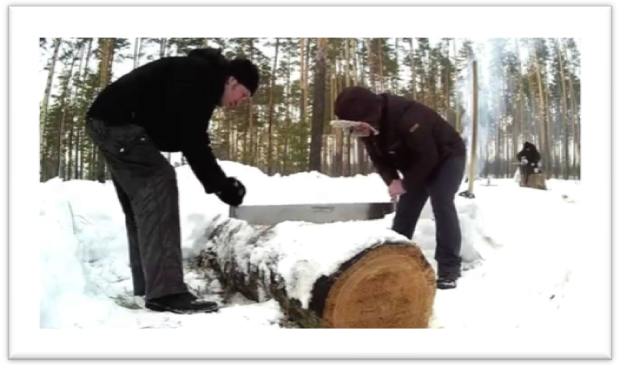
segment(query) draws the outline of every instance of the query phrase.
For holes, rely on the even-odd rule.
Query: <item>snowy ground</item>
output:
[[[276,301],[256,303],[236,294],[229,303],[224,303],[221,285],[210,273],[200,273],[189,268],[190,259],[207,245],[206,234],[215,217],[228,215],[228,207],[211,195],[206,195],[188,167],[177,168],[180,193],[181,224],[184,256],[188,261],[185,279],[194,293],[227,306],[217,313],[188,316],[153,312],[143,309],[141,299],[131,296],[131,283],[123,215],[112,185],[83,181],[62,182],[56,179],[40,185],[40,320],[41,328],[182,328],[210,326],[282,328],[288,326]],[[513,179],[476,181],[475,199],[457,198],[457,205],[462,227],[465,270],[456,290],[438,291],[431,322],[433,328],[547,328],[555,326],[567,315],[562,308],[572,299],[571,276],[579,266],[580,245],[576,238],[583,218],[580,213],[581,185],[575,181],[548,181],[548,191],[519,188]],[[222,166],[228,174],[240,178],[248,188],[246,205],[265,204],[389,201],[386,189],[377,175],[342,178],[330,178],[317,173],[302,173],[286,177],[268,177],[255,168],[224,161]],[[428,204],[423,213],[414,238],[434,267],[435,229],[431,210]],[[388,230],[393,215],[379,221],[362,223]],[[341,223],[334,231],[343,236],[351,236],[350,226]]]

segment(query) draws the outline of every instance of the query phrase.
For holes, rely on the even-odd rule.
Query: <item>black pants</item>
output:
[[[461,265],[460,251],[461,247],[461,231],[454,199],[462,180],[465,166],[465,156],[447,158],[422,190],[410,190],[399,197],[392,229],[412,240],[412,238],[422,210],[430,195],[431,202],[436,224],[436,249],[435,258],[438,264],[438,275],[444,275],[449,274],[460,275]],[[407,191],[407,179],[402,182]]]
[[[134,291],[135,295],[144,296],[147,300],[167,295],[188,292],[183,279],[183,271],[178,200],[178,191],[174,169],[154,145],[142,127],[131,124],[119,126],[111,126],[99,120],[87,120],[86,125],[87,131],[104,156],[125,216]]]

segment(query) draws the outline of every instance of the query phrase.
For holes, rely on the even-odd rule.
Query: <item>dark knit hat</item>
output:
[[[249,60],[242,58],[238,58],[230,61],[230,66],[231,74],[236,80],[247,88],[253,96],[259,85],[259,71],[256,65],[255,65]]]
[[[334,114],[340,119],[345,120],[366,122],[372,125],[377,125],[381,116],[382,98],[365,87],[353,86],[342,90],[337,97],[334,106]]]
[[[259,70],[251,61],[243,58],[238,58],[228,62],[222,54],[223,50],[224,49],[208,47],[206,48],[200,48],[191,50],[188,54],[188,57],[195,57],[205,59],[216,65],[223,67],[229,67],[230,73],[236,80],[247,88],[253,96],[258,87],[259,81]]]

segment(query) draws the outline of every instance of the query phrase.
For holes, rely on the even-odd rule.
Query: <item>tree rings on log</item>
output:
[[[436,290],[436,282],[434,272],[419,247],[408,244],[386,244],[366,251],[352,259],[341,267],[340,274],[331,280],[318,280],[315,286],[311,306],[316,312],[322,310],[323,327],[328,328],[427,328],[431,314]],[[318,304],[323,301],[323,305]]]

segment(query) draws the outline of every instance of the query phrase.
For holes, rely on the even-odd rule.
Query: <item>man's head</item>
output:
[[[208,61],[219,70],[226,69],[228,74],[225,83],[224,91],[220,100],[220,106],[236,106],[244,100],[252,96],[258,88],[259,80],[259,72],[257,67],[249,60],[243,58],[239,58],[229,61],[222,55],[222,49],[208,47],[204,48],[193,49],[188,53],[188,57],[194,57],[203,59]]]
[[[343,89],[339,94],[334,104],[334,114],[340,119],[354,121],[365,122],[378,129],[379,122],[381,118],[382,101],[381,97],[364,87],[355,86]]]
[[[525,151],[536,150],[536,149],[535,145],[527,141],[523,143],[523,148]]]
[[[258,87],[259,81],[259,72],[257,67],[250,61],[246,59],[235,59],[230,62],[230,75],[227,79],[220,103],[222,106],[229,107],[233,107],[238,105],[243,101],[249,98],[254,94]]]

